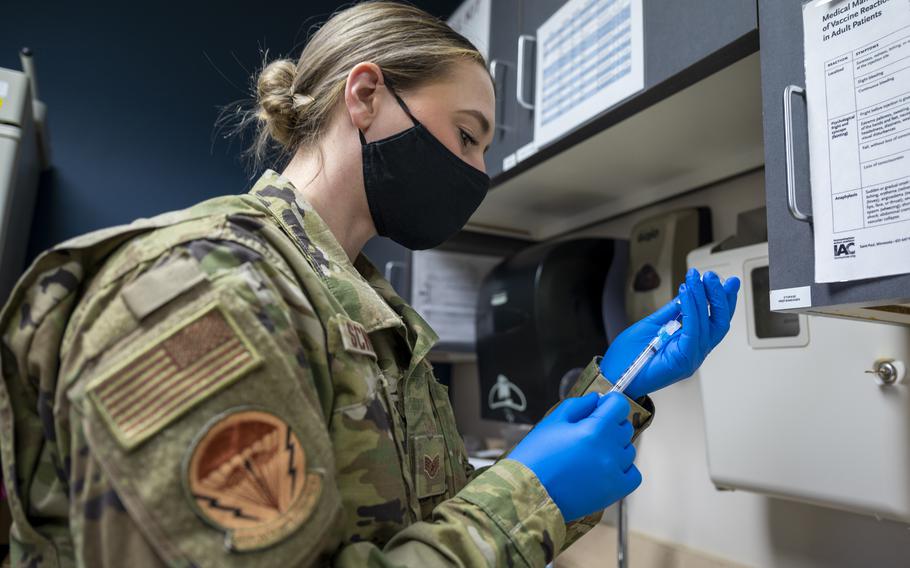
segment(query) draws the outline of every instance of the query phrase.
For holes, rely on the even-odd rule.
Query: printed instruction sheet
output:
[[[541,147],[644,88],[643,28],[642,0],[570,0],[537,30],[536,98],[534,146]]]
[[[441,343],[474,344],[476,336],[476,311],[479,289],[485,277],[502,259],[497,257],[429,250],[431,251],[414,251],[412,259],[412,306],[431,326],[437,333]]]
[[[844,0],[829,2],[810,1],[803,6],[805,47],[806,87],[815,249],[815,278],[817,282],[848,281],[910,272],[910,2],[906,0]]]

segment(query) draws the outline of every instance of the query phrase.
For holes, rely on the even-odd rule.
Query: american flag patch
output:
[[[176,328],[90,383],[87,389],[89,396],[122,446],[129,450],[156,433],[197,404],[243,376],[259,364],[262,360],[231,319],[216,304],[179,324]]]

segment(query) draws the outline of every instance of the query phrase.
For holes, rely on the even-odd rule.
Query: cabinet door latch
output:
[[[868,374],[873,374],[876,382],[881,386],[889,386],[903,383],[906,378],[906,367],[902,361],[887,359],[879,359],[873,365],[873,369],[864,372]]]

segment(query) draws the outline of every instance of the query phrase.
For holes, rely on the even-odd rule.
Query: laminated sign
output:
[[[812,205],[815,245],[815,281],[823,283],[910,273],[910,64],[910,3],[906,0],[857,0],[830,2],[811,1],[803,5]]]

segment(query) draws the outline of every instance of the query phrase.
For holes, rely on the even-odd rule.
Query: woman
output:
[[[590,526],[595,513],[633,490],[641,481],[630,440],[649,420],[647,393],[690,375],[726,332],[739,284],[691,273],[676,302],[624,332],[601,361],[589,365],[574,392],[604,391],[621,371],[665,323],[682,311],[684,329],[631,386],[633,401],[619,395],[573,397],[556,408],[503,460],[479,474],[469,466],[444,387],[436,383],[426,356],[437,336],[358,252],[378,232],[414,249],[433,247],[461,228],[487,191],[482,153],[492,138],[494,92],[482,58],[469,41],[414,7],[377,1],[338,12],[311,39],[297,62],[275,60],[258,76],[258,153],[275,144],[291,158],[281,175],[267,170],[247,195],[214,199],[181,211],[76,238],[44,254],[21,280],[2,315],[1,455],[14,519],[12,560],[19,566],[147,566],[448,565],[543,565]]]

